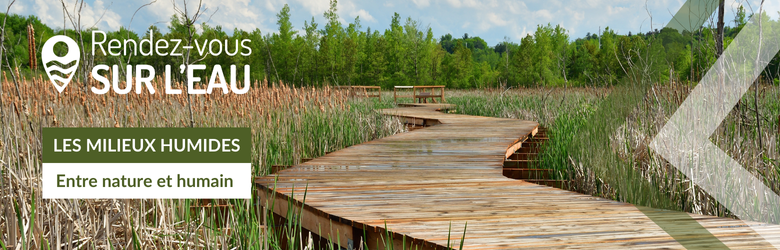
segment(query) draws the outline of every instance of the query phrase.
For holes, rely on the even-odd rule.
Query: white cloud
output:
[[[519,14],[524,13],[528,11],[528,7],[526,6],[524,2],[514,1],[510,1],[507,3],[505,3],[506,8],[510,13],[515,14]]]
[[[363,20],[365,20],[371,22],[376,22],[376,19],[365,10],[363,9],[359,9],[361,10],[351,12],[351,15],[354,16],[358,16]]]
[[[522,31],[520,31],[519,27],[515,27],[512,31],[515,39],[517,40],[513,41],[519,44],[522,39],[528,35],[531,35],[531,32],[529,32],[526,26],[522,26]]]
[[[13,6],[12,4],[11,10],[10,8],[11,13],[22,13],[26,11],[25,6],[26,5],[20,4],[14,4]],[[8,3],[5,3],[4,7],[5,5],[6,7]],[[7,1],[9,2],[11,1]]]
[[[764,4],[764,9],[768,16],[772,18],[780,18],[780,1],[766,1]]]
[[[485,31],[489,30],[492,26],[490,23],[486,22],[481,22],[479,26],[479,31]]]
[[[458,0],[447,0],[447,1],[452,7],[459,8],[461,7],[461,2]]]
[[[430,1],[428,0],[412,0],[415,5],[419,8],[424,8],[429,6],[430,5]]]
[[[205,12],[197,21],[198,24],[205,22],[213,26],[221,25],[224,31],[229,32],[236,28],[246,31],[251,31],[257,28],[265,32],[272,30],[265,25],[267,20],[267,15],[274,16],[273,21],[275,23],[275,12],[267,11],[262,11],[255,6],[251,0],[221,0],[217,1],[204,1],[202,8]],[[167,0],[160,0],[143,9],[153,15],[157,19],[148,24],[141,24],[147,26],[154,23],[163,23],[167,25],[171,17],[176,13],[175,9],[184,10],[183,1],[175,1],[176,8],[174,8],[174,3]],[[192,1],[188,1],[186,6],[191,16],[198,7],[198,2]],[[264,8],[275,7],[269,0]],[[137,15],[133,22],[139,21]]]
[[[149,6],[144,8],[145,11],[149,11],[158,19],[153,22],[162,22],[167,24],[175,13],[172,1],[161,1],[159,0]]]
[[[598,0],[585,0],[581,2],[584,2],[587,6],[588,7],[596,7],[603,6],[602,2],[604,1]]]
[[[287,2],[286,0],[264,0],[265,2],[265,8],[272,13],[278,13]],[[250,5],[254,5],[256,4],[250,3]]]
[[[309,10],[310,14],[314,16],[319,16],[323,13],[329,9],[329,1],[327,0],[295,0],[299,3],[306,9]]]
[[[544,22],[549,21],[553,19],[553,15],[552,14],[549,10],[545,9],[540,10],[536,11],[532,15],[538,19],[541,19],[540,22]]]
[[[508,23],[505,19],[499,16],[498,14],[494,13],[489,13],[487,16],[489,21],[493,24],[499,26],[506,26]]]
[[[340,17],[340,21],[344,24],[348,24],[350,22],[345,21],[344,18],[349,18],[350,21],[359,16],[361,20],[372,22],[378,21],[366,10],[361,8],[353,2],[349,0],[342,0],[338,2],[337,10]]]
[[[209,11],[209,15],[213,14],[216,10],[216,13],[211,17],[211,21],[213,24],[220,25],[227,30],[231,30],[237,28],[247,31],[251,31],[262,24],[262,16],[257,13],[262,13],[250,4],[250,0],[221,0],[210,2],[206,6]]]
[[[530,32],[534,31],[537,25],[565,25],[572,38],[582,37],[587,32],[595,33],[607,27],[624,32],[646,32],[651,26],[648,8],[652,15],[652,28],[662,28],[686,0],[663,0],[647,1],[625,0],[582,0],[576,1],[548,0],[419,0],[371,1],[339,0],[338,13],[343,24],[351,23],[357,15],[364,22],[363,29],[371,26],[373,31],[389,28],[390,17],[396,11],[404,19],[408,17],[422,21],[423,26],[430,25],[436,37],[449,33],[454,34],[468,33],[474,36],[480,36],[490,44],[501,42],[506,35],[516,42]],[[198,21],[205,21],[211,17],[209,25],[221,25],[229,34],[234,27],[249,31],[258,28],[264,32],[274,32],[276,28],[276,15],[285,3],[290,4],[293,26],[299,29],[314,16],[322,29],[324,21],[323,14],[329,7],[329,0],[205,0],[204,3],[210,12]],[[135,9],[151,0],[86,0],[87,4],[83,10],[82,23],[85,27],[93,25],[103,13],[103,9],[108,8],[97,27],[108,31],[117,29],[122,25],[128,25]],[[59,0],[22,0],[16,2],[11,11],[18,14],[39,16],[44,23],[56,28],[63,27],[62,9]],[[171,0],[159,0],[138,13],[130,27],[137,32],[142,33],[152,23],[165,28],[174,12]],[[751,4],[753,11],[757,11],[760,0],[727,0],[727,20],[731,21],[739,4]],[[764,7],[772,17],[777,18],[780,7],[780,1],[766,1]],[[72,7],[76,0],[66,0]],[[179,6],[184,0],[174,0]],[[198,2],[189,0],[192,5]],[[218,8],[218,13],[211,15]]]
[[[581,21],[585,19],[585,13],[583,12],[582,12],[569,9],[566,10],[568,14],[573,20],[577,21]],[[574,22],[576,23],[578,22]]]
[[[483,4],[485,3],[479,3],[478,1],[474,0],[463,0],[463,2],[462,2],[465,7],[473,8]]]
[[[101,0],[97,0],[91,3],[84,3],[81,9],[81,25],[84,29],[96,27],[102,30],[118,30],[121,26],[121,16],[116,13],[107,5]],[[42,22],[53,27],[63,28],[63,17],[64,19],[62,4],[60,1],[52,0],[35,0],[34,3],[28,2],[17,2],[14,10],[19,10],[22,12],[29,9],[32,13],[40,18]],[[78,23],[78,15],[75,0],[65,0],[65,4],[74,22]],[[74,28],[70,20],[66,19],[65,24],[67,28]]]
[[[620,7],[606,6],[607,13],[605,14],[610,15],[614,15],[623,13],[627,12],[628,9],[624,7]]]

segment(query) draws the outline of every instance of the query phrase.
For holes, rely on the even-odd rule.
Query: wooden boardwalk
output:
[[[449,114],[435,111],[439,104],[381,110],[385,114],[399,116],[412,123],[436,125],[345,148],[272,175],[257,178],[260,200],[274,204],[274,211],[281,216],[287,216],[288,197],[294,196],[294,207],[299,208],[306,192],[302,227],[346,246],[357,246],[364,238],[370,247],[384,249],[385,242],[390,242],[385,230],[390,229],[396,250],[404,244],[422,249],[442,249],[449,244],[457,246],[468,222],[463,249],[571,248],[605,249],[603,248],[684,248],[633,205],[599,198],[507,178],[502,175],[503,163],[507,153],[522,145],[523,140],[537,131],[538,123],[527,121]],[[771,246],[741,221],[707,216],[691,215],[728,247],[765,249]]]

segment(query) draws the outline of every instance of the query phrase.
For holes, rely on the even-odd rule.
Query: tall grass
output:
[[[588,116],[594,111],[595,107],[605,95],[609,93],[610,89],[575,88],[571,89],[550,89],[534,88],[532,89],[516,89],[504,91],[484,91],[478,90],[454,92],[453,96],[448,98],[449,102],[458,105],[457,110],[461,113],[473,115],[519,119],[539,122],[540,126],[550,128],[548,135],[553,139],[546,143],[545,148],[541,153],[539,157],[543,159],[544,167],[556,170],[557,178],[568,179],[572,169],[569,166],[569,147],[575,135],[586,122]]]
[[[328,88],[293,88],[283,85],[258,82],[246,95],[216,94],[196,96],[156,94],[102,95],[83,93],[79,83],[73,83],[59,95],[47,80],[39,78],[27,79],[3,79],[0,88],[0,162],[0,248],[45,249],[146,249],[153,248],[174,249],[207,248],[230,249],[280,249],[284,246],[297,250],[299,246],[282,242],[300,243],[301,238],[289,238],[301,230],[295,219],[284,225],[268,226],[273,219],[257,200],[228,200],[150,199],[123,200],[107,199],[41,199],[41,127],[185,127],[190,125],[189,106],[191,102],[194,124],[198,127],[250,127],[252,132],[252,162],[254,175],[268,174],[271,165],[291,165],[299,163],[300,159],[316,157],[328,152],[404,131],[405,127],[399,120],[379,114],[374,110],[391,106],[391,102],[350,98],[344,93]],[[164,89],[159,80],[155,82],[157,91]]]
[[[295,165],[303,158],[314,158],[331,151],[405,131],[405,127],[398,119],[381,115],[375,109],[392,107],[390,95],[386,93],[382,101],[349,98],[347,94],[328,88],[291,88],[285,85],[257,83],[247,95],[218,94],[199,96],[147,94],[125,96],[84,94],[76,83],[60,95],[43,78],[27,79],[3,79],[0,86],[0,205],[0,248],[45,249],[207,248],[238,249],[299,249],[309,243],[292,209],[285,224],[277,224],[258,200],[216,200],[212,201],[156,199],[124,200],[45,200],[40,198],[41,127],[184,127],[189,125],[189,102],[192,106],[194,124],[199,127],[249,127],[252,131],[252,162],[254,175],[269,174],[271,165]],[[625,94],[622,98],[640,98],[642,104],[624,111],[627,116],[609,116],[614,109],[604,97],[617,90],[584,88],[554,89],[518,89],[506,91],[449,91],[447,98],[461,113],[532,120],[548,128],[551,139],[540,155],[543,167],[558,170],[557,178],[573,180],[572,190],[631,203],[712,215],[731,216],[725,209],[646,146],[691,89],[688,85],[672,84],[654,87],[651,92],[640,96]],[[777,128],[780,116],[780,88],[764,86],[760,90],[761,135],[757,133],[751,108],[752,96],[746,96],[741,105],[734,109],[711,139],[749,170],[762,178],[776,192],[780,190],[780,173]],[[611,122],[619,122],[618,129],[606,131],[594,129]],[[608,152],[596,156],[588,152]],[[759,135],[764,145],[757,145]],[[157,90],[163,89],[157,80]]]
[[[558,170],[558,178],[572,180],[572,190],[584,193],[639,205],[711,215],[733,217],[726,209],[648,147],[652,139],[694,87],[686,84],[671,83],[652,87],[648,93],[635,93],[618,88],[584,89],[524,89],[504,91],[471,91],[457,92],[447,100],[458,105],[458,111],[465,114],[533,120],[548,128],[548,133],[551,138],[540,153],[541,167]],[[780,153],[777,140],[780,115],[780,86],[762,85],[759,90],[759,110],[761,122],[761,134],[757,132],[752,96],[747,94],[710,138],[713,142],[762,180],[776,192],[780,192]],[[626,108],[619,104],[638,100],[640,105]],[[604,98],[611,93],[613,98]]]

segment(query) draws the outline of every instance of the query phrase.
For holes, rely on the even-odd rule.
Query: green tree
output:
[[[301,50],[297,46],[293,46],[293,40],[297,33],[290,20],[290,8],[286,3],[277,15],[276,15],[279,28],[278,33],[273,35],[270,40],[268,46],[270,47],[271,55],[274,65],[282,81],[293,83],[294,81],[293,77],[297,69],[297,64],[298,54]]]
[[[322,33],[319,50],[320,57],[319,58],[321,64],[324,65],[322,74],[333,84],[338,85],[344,85],[346,83],[341,81],[343,62],[340,39],[344,38],[344,32],[337,13],[337,0],[331,0],[329,9],[324,14],[324,16],[328,21]]]

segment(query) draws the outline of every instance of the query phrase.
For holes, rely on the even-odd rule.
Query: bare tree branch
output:
[[[154,0],[150,2],[143,5],[136,9],[136,10],[131,17],[129,24],[128,22],[128,28],[131,25],[134,19],[134,18],[138,11],[139,11],[143,8],[151,5],[157,2],[157,0]]]
[[[187,28],[187,47],[191,47],[194,38],[197,32],[197,27],[194,27],[198,19],[207,12],[207,8],[203,8],[203,0],[198,1],[197,7],[192,15],[190,15],[190,11],[187,4],[187,0],[182,0],[183,9],[178,7],[175,0],[171,0],[174,10],[178,19]],[[187,73],[190,64],[199,62],[205,59],[206,55],[199,59],[191,61],[191,49],[187,49],[181,56],[184,67],[184,83],[189,81]],[[190,127],[194,127],[194,118],[192,108],[192,103],[187,84],[185,84],[185,91],[187,96],[190,121]],[[216,10],[212,15],[216,13]],[[194,32],[193,29],[196,29]]]
[[[12,6],[16,1],[17,0],[12,0],[7,7],[7,9],[5,15],[3,19],[2,27],[0,27],[0,61],[0,65],[2,65],[2,59],[3,51],[1,48],[4,48],[5,36],[5,27],[7,18],[9,13]],[[2,90],[0,86],[0,88],[0,93]]]
[[[101,15],[90,28],[92,28],[96,27],[99,22],[102,21],[103,18],[108,9],[113,3],[113,1],[108,7],[104,8],[103,13]]]

